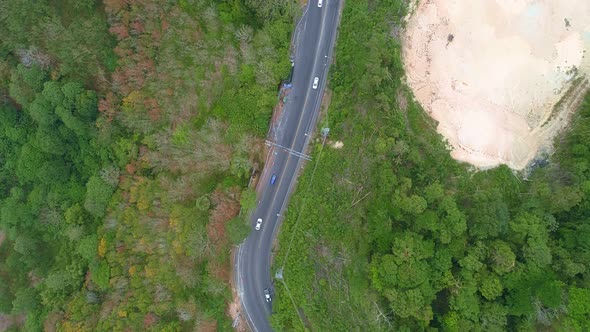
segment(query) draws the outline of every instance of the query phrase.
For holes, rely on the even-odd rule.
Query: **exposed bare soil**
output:
[[[454,158],[484,168],[505,164],[514,169],[523,169],[542,150],[550,150],[553,137],[565,128],[580,99],[590,86],[586,79],[590,72],[590,60],[587,53],[590,48],[590,2],[586,0],[424,0],[415,2],[404,36],[404,61],[408,82],[416,98],[431,116],[438,121],[438,131],[449,140]]]

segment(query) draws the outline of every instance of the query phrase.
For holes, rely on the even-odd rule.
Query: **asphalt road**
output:
[[[273,290],[270,270],[272,245],[282,220],[282,215],[302,164],[302,159],[280,147],[273,147],[260,180],[265,182],[258,205],[251,217],[252,232],[238,250],[235,261],[236,284],[242,306],[242,315],[246,318],[251,329],[256,332],[272,331],[268,320],[272,310],[272,303],[265,302],[264,289]],[[323,0],[322,8],[317,7],[317,0],[309,0],[305,13],[297,26],[294,39],[295,47],[293,85],[283,110],[283,114],[275,129],[276,137],[269,138],[279,145],[304,154],[316,124],[334,45],[341,7],[341,0]],[[253,230],[257,218],[263,218],[262,226],[259,231]],[[319,77],[318,89],[312,88],[314,77]],[[270,177],[276,174],[276,182],[270,185]]]

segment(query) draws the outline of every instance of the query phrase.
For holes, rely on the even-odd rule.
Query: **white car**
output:
[[[264,292],[266,302],[271,302],[272,300],[271,298],[269,289],[265,289]]]
[[[312,89],[313,87],[313,89],[317,89],[318,88],[319,78],[320,77],[315,77],[313,81]]]
[[[262,218],[258,218],[256,222],[255,228],[257,231],[260,230],[262,222]]]
[[[322,4],[323,0],[318,0],[318,2],[317,6],[321,8],[322,6]]]

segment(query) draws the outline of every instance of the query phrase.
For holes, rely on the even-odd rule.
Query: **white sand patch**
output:
[[[554,136],[566,126],[575,102],[557,104],[568,91],[568,101],[577,100],[587,88],[585,77],[590,74],[590,57],[586,55],[590,48],[590,0],[429,0],[418,2],[412,15],[409,19],[404,39],[404,62],[408,82],[417,99],[433,118],[439,122],[438,131],[446,137],[453,148],[452,157],[484,168],[505,164],[514,169],[523,169],[541,148],[549,147]],[[574,81],[581,86],[572,88]]]
[[[343,142],[339,141],[334,141],[336,142],[331,142],[330,146],[336,149],[341,149],[343,146],[344,145]]]

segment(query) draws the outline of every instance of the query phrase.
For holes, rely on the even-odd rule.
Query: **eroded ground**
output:
[[[587,55],[590,43],[590,2],[586,0],[478,0],[431,0],[417,2],[409,19],[404,38],[404,61],[408,82],[419,102],[438,123],[438,131],[446,137],[453,149],[453,157],[482,168],[505,164],[514,169],[523,169],[540,150],[550,149],[552,138],[566,126],[579,98],[589,87],[586,77],[590,72],[590,61]]]

